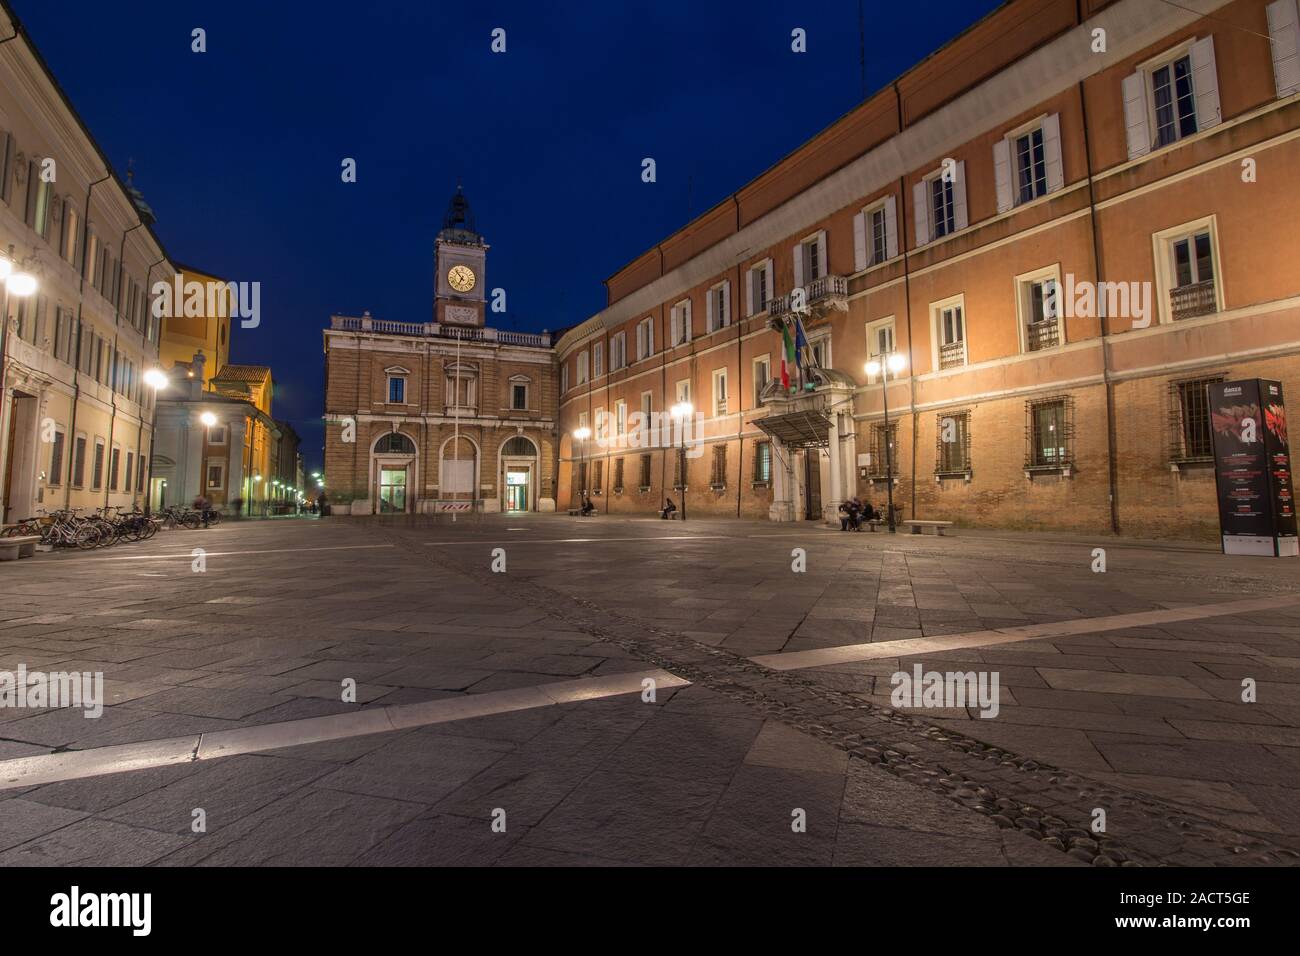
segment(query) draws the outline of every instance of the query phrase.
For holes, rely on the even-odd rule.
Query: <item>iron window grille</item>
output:
[[[970,444],[969,436],[970,414],[968,410],[942,413],[937,416],[936,430],[936,475],[950,475],[967,474],[971,472]]]
[[[624,457],[619,457],[615,462],[614,493],[621,494],[624,489]]]
[[[639,489],[643,492],[648,492],[651,487],[651,466],[652,464],[651,455],[643,453],[640,457],[640,476]]]
[[[1207,462],[1213,460],[1213,449],[1208,386],[1226,380],[1226,375],[1221,374],[1193,379],[1169,381],[1169,413],[1170,463]]]
[[[1067,469],[1074,464],[1074,397],[1066,395],[1026,402],[1026,469]]]
[[[868,467],[868,477],[874,479],[878,478],[883,479],[887,477],[886,446],[886,427],[882,424],[874,424],[871,429],[869,446],[870,454],[870,463]],[[898,476],[897,443],[898,424],[894,422],[888,426],[888,445],[893,475]]]
[[[758,486],[764,486],[771,483],[771,461],[772,449],[771,442],[764,441],[755,443],[753,469],[753,485]]]
[[[713,447],[712,451],[711,488],[715,490],[724,490],[726,483],[727,461],[727,448],[724,443]]]

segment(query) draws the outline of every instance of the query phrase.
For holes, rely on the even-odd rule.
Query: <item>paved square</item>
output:
[[[76,709],[0,708],[0,864],[710,865],[1085,865],[1294,863],[1300,856],[1300,563],[1225,557],[1197,547],[1000,533],[917,538],[731,520],[685,522],[534,515],[448,519],[338,519],[233,523],[105,551],[49,554],[0,566],[0,670],[102,671],[106,706],[97,720]],[[997,716],[982,717],[975,701],[895,709],[890,678],[922,671],[997,674]],[[1093,572],[1093,548],[1107,549],[1107,571]],[[206,571],[193,571],[194,548],[203,548]]]

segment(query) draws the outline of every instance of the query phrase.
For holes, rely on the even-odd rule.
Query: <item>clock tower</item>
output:
[[[487,245],[475,229],[473,214],[459,185],[445,215],[442,229],[437,235],[435,251],[435,323],[453,326],[483,327],[485,323],[486,291],[485,264]]]

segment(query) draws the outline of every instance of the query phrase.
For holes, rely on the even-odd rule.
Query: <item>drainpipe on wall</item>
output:
[[[1120,531],[1117,488],[1118,484],[1116,422],[1115,417],[1114,386],[1111,378],[1108,346],[1106,341],[1108,316],[1102,316],[1100,320],[1101,351],[1103,366],[1103,382],[1106,406],[1107,438],[1107,464],[1109,491],[1109,508],[1112,533],[1118,535]],[[1102,267],[1090,143],[1085,84],[1081,79],[1078,84],[1082,119],[1089,198],[1090,223],[1094,261],[1094,276],[1099,288],[1102,281]]]
[[[144,485],[147,504],[151,491],[153,452],[156,428],[157,390],[153,389],[153,401],[149,455],[147,469],[147,478]],[[143,413],[138,404],[139,416],[136,447],[137,453],[137,478],[134,486],[139,487],[138,473],[145,470],[146,466],[143,457]],[[150,278],[154,267],[166,261],[166,256],[150,265],[146,273],[144,289],[146,304],[149,301]],[[145,328],[142,335],[146,342],[152,318],[152,307],[148,304],[146,308]],[[139,507],[139,495],[133,487],[132,492],[132,509]],[[162,330],[160,319],[159,328],[159,344]],[[147,506],[144,511],[148,514],[149,510]],[[142,396],[147,393],[141,391]]]
[[[121,304],[122,280],[125,272],[124,249],[127,235],[144,225],[142,221],[138,221],[136,225],[123,232],[120,242],[115,281],[116,288],[114,302],[114,326],[113,365],[111,371],[110,397],[111,401],[110,429],[106,448],[107,464],[112,469],[113,442],[116,422],[118,374],[120,367],[118,342],[120,338],[119,330],[121,315],[120,308]],[[116,477],[116,468],[104,481],[104,508],[108,508],[112,479]]]
[[[912,425],[910,493],[912,518],[916,519],[916,490],[918,413],[916,409],[916,380],[910,287],[910,260],[908,252],[907,213],[907,191],[906,176],[900,176],[900,195],[899,200],[900,214],[897,218],[900,225],[900,245],[903,255],[906,323],[908,339],[909,401],[911,408]],[[900,89],[894,81],[899,134],[905,129]],[[886,431],[885,442],[890,440]]]

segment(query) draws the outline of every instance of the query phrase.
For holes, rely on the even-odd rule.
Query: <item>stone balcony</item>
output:
[[[848,279],[842,276],[829,275],[810,281],[803,288],[806,311],[802,311],[807,325],[812,325],[826,318],[833,312],[846,312],[848,308]],[[768,314],[772,317],[786,317],[799,310],[795,308],[795,295],[798,289],[769,301]]]
[[[524,333],[488,328],[454,326],[436,323],[412,323],[375,319],[368,316],[354,317],[336,315],[331,317],[331,329],[354,332],[372,332],[376,334],[441,338],[469,342],[540,348],[550,348],[552,336],[548,333]]]

